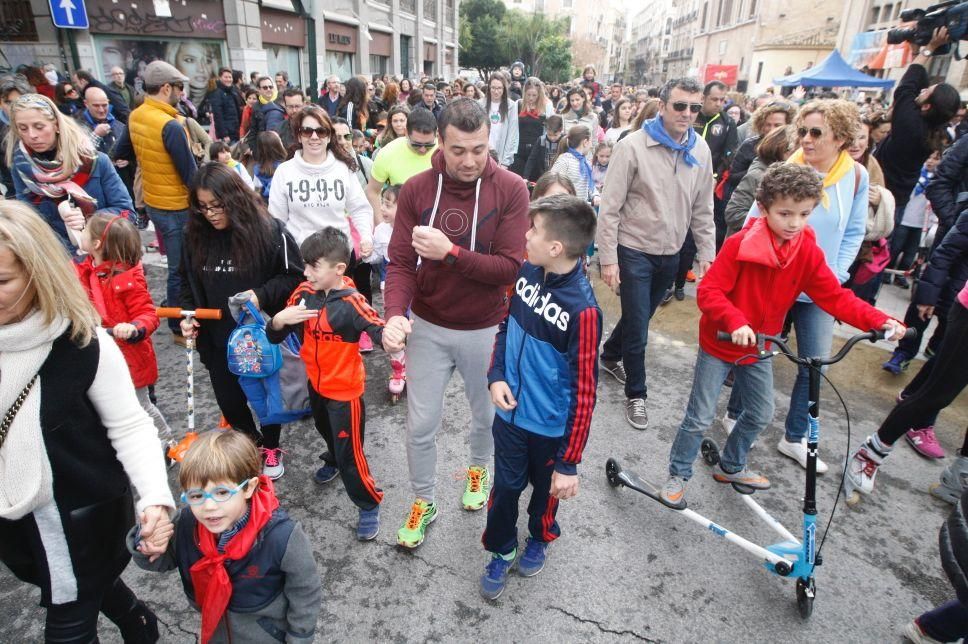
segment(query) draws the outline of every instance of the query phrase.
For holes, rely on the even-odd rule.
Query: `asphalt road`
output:
[[[627,468],[660,483],[665,475],[669,448],[683,414],[691,383],[698,315],[692,297],[663,309],[655,319],[648,352],[650,429],[640,433],[626,424],[621,386],[603,373],[593,426],[582,466],[580,496],[562,504],[558,517],[564,536],[550,548],[546,569],[536,578],[511,577],[505,594],[493,604],[480,598],[476,585],[486,557],[479,543],[485,515],[459,509],[466,444],[467,406],[457,376],[449,387],[443,429],[439,436],[438,497],[442,509],[423,546],[411,553],[396,548],[395,533],[411,504],[404,445],[405,404],[390,406],[385,392],[389,360],[379,351],[366,357],[368,375],[366,448],[373,473],[385,492],[382,532],[374,542],[360,543],[354,539],[356,512],[338,481],[320,489],[311,479],[324,443],[306,421],[284,429],[286,473],[276,486],[283,505],[301,522],[315,546],[316,563],[325,591],[317,633],[319,640],[369,641],[782,642],[899,642],[899,629],[912,617],[954,596],[938,560],[937,531],[950,507],[925,493],[945,464],[922,459],[900,443],[878,477],[876,493],[856,509],[838,507],[817,574],[817,597],[813,618],[803,622],[796,611],[793,581],[768,574],[756,559],[634,491],[609,488],[604,477],[604,460],[615,456]],[[912,374],[893,379],[878,368],[887,355],[882,348],[863,345],[829,375],[849,404],[853,445],[873,431],[889,410],[894,393]],[[756,499],[797,535],[804,471],[776,451],[794,370],[780,362],[775,368],[777,417],[751,454],[751,465],[771,477],[773,488]],[[160,615],[163,642],[194,642],[200,618],[188,605],[176,574],[148,574],[130,565],[123,578]],[[686,496],[692,508],[758,543],[773,543],[775,534],[751,515],[733,490],[713,481],[705,465],[698,463]],[[0,570],[0,614],[6,615],[5,642],[42,640],[43,611],[36,606],[39,593]],[[845,416],[828,387],[823,394],[821,454],[833,466],[818,484],[822,529],[826,525],[839,480],[835,466],[847,452]],[[160,406],[174,427],[184,428],[184,352],[173,346],[167,330],[155,335],[162,377],[158,387]],[[938,434],[949,455],[960,445],[968,409],[964,396],[940,417]],[[219,416],[203,369],[196,377],[199,428],[213,428]],[[615,298],[598,287],[608,325],[617,320]],[[147,267],[157,297],[165,274],[160,266]],[[101,641],[120,642],[114,626],[102,619]],[[708,434],[721,440],[725,435],[717,423]],[[901,292],[885,298],[899,308]]]

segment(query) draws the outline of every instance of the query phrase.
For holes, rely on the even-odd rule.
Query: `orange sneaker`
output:
[[[230,423],[226,419],[223,414],[221,415],[217,427],[219,429],[230,429],[231,427]]]
[[[692,283],[692,282],[696,282],[696,276],[693,270],[689,270],[686,275],[685,278],[686,281]]]

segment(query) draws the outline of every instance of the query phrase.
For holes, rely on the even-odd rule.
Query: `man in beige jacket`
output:
[[[697,276],[701,277],[715,257],[715,227],[713,219],[713,182],[710,151],[705,141],[694,133],[693,125],[702,106],[702,87],[693,79],[676,79],[668,82],[661,91],[659,116],[644,123],[642,130],[632,133],[615,145],[601,199],[597,239],[603,280],[613,289],[620,287],[622,315],[602,349],[602,367],[624,385],[626,397],[626,418],[634,428],[643,430],[648,427],[645,355],[650,320],[674,278],[678,264],[678,254],[688,230],[692,231],[698,250]]]

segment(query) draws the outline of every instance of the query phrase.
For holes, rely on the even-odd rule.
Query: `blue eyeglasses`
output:
[[[210,492],[203,489],[190,489],[183,492],[181,496],[181,501],[192,506],[196,506],[204,504],[206,500],[210,498],[217,503],[223,503],[229,500],[236,494],[245,488],[250,480],[245,480],[233,489],[223,486],[219,486],[215,488]]]

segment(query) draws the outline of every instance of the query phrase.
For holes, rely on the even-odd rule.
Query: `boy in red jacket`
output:
[[[739,233],[728,239],[698,289],[698,304],[702,314],[700,322],[700,347],[696,363],[694,381],[684,420],[680,426],[670,454],[669,477],[660,494],[669,505],[685,507],[685,490],[703,435],[714,419],[717,400],[726,375],[732,369],[743,400],[743,411],[725,445],[714,479],[723,483],[735,483],[761,490],[771,487],[767,478],[747,468],[747,455],[754,440],[773,418],[772,362],[751,357],[755,352],[756,332],[774,335],[781,330],[784,317],[802,291],[822,309],[858,329],[885,329],[893,340],[903,335],[904,327],[842,287],[828,266],[807,220],[822,196],[822,181],[814,169],[794,164],[776,164],[764,174],[756,196],[762,216],[753,220]],[[730,332],[732,344],[716,341],[717,331]]]

